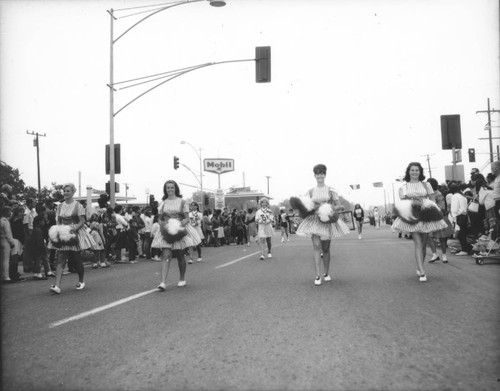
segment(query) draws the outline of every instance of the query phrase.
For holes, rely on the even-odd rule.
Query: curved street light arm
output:
[[[229,63],[238,62],[242,62],[255,61],[255,59],[246,59],[242,60],[231,60],[201,64],[180,72],[170,77],[166,80],[152,87],[139,95],[130,101],[112,115],[115,116],[131,104],[149,92],[166,83],[178,77],[195,70],[214,65]],[[196,1],[202,1],[198,0]]]
[[[200,185],[201,185],[201,181],[200,180],[194,171],[191,169],[186,165],[182,163],[179,163],[183,166],[193,174]]]
[[[132,29],[150,17],[162,11],[184,4],[198,2],[203,1],[207,1],[205,0],[186,0],[188,1],[183,1],[175,4],[164,7],[158,10],[153,12],[141,19],[126,30],[114,40],[113,39],[113,44],[115,43],[123,36]]]

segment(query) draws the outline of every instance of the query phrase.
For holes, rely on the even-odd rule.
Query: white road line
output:
[[[216,269],[228,266],[243,260],[247,258],[252,257],[258,254],[260,254],[260,251],[259,251],[252,253],[240,258],[234,260],[224,264],[220,265],[214,268]]]
[[[84,318],[103,311],[141,297],[159,291],[158,289],[153,289],[153,290],[142,292],[128,297],[97,308],[79,314],[71,317],[54,322],[49,324],[49,328],[53,328],[70,322]]]

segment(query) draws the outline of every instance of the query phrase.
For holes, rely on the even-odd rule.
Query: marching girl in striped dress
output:
[[[295,232],[299,235],[312,237],[313,247],[313,256],[316,275],[314,282],[315,285],[321,285],[322,281],[321,279],[320,266],[321,253],[323,253],[323,260],[324,272],[323,277],[324,281],[332,281],[329,274],[330,258],[330,246],[332,238],[338,238],[350,233],[350,230],[343,220],[339,219],[334,222],[323,222],[318,215],[315,213],[306,217]],[[339,197],[333,189],[325,184],[325,180],[327,168],[322,164],[318,164],[313,169],[314,175],[318,185],[305,194],[310,197],[315,204],[319,205],[327,203],[333,206],[340,207]]]
[[[420,212],[420,217],[415,215],[414,205],[405,210],[403,204],[395,205],[396,213],[398,216],[392,225],[392,229],[404,232],[408,232],[412,234],[414,245],[415,258],[417,269],[417,273],[421,282],[427,281],[427,277],[423,266],[425,258],[427,237],[430,232],[438,231],[447,227],[446,223],[443,219],[442,213],[434,202],[430,201],[430,197],[434,192],[430,183],[424,181],[423,168],[419,162],[411,162],[407,167],[404,179],[405,183],[399,190],[399,196],[400,200],[409,200],[418,202],[422,202],[422,208]],[[431,211],[438,211],[430,218],[424,217],[424,206]]]
[[[172,180],[168,180],[164,185],[163,189],[164,193],[163,199],[158,208],[158,221],[160,224],[160,230],[156,232],[152,242],[152,248],[158,248],[162,250],[161,257],[162,261],[161,278],[161,282],[157,288],[162,291],[166,290],[166,281],[170,265],[170,261],[174,255],[178,260],[180,275],[179,287],[186,286],[185,276],[186,268],[186,262],[184,252],[185,248],[194,247],[201,243],[201,239],[196,230],[190,223],[189,218],[189,205],[182,198],[180,194],[180,190],[176,182]]]
[[[75,184],[69,183],[63,186],[63,191],[64,201],[58,207],[56,211],[56,219],[57,223],[52,232],[55,232],[63,226],[69,226],[72,239],[65,241],[53,235],[49,234],[51,240],[48,246],[49,249],[57,249],[57,255],[56,278],[55,284],[50,287],[51,292],[57,294],[61,293],[60,286],[64,267],[72,251],[75,255],[75,267],[78,273],[79,281],[76,286],[77,291],[85,288],[84,277],[84,268],[81,256],[81,251],[94,247],[96,244],[92,237],[87,230],[85,226],[85,208],[77,201],[73,198],[76,191]]]

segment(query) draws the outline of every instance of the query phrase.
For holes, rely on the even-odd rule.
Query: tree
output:
[[[24,181],[20,178],[20,174],[18,169],[13,168],[4,162],[0,160],[0,182],[2,185],[5,184],[12,186],[12,194],[16,195],[16,196],[24,194],[25,189],[25,185]]]

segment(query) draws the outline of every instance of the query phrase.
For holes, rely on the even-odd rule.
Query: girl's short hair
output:
[[[268,203],[269,206],[269,201],[266,197],[262,197],[259,201],[259,205],[263,205],[262,204],[264,201]]]
[[[318,174],[322,173],[326,174],[327,170],[327,169],[326,165],[322,164],[318,164],[313,167],[313,172],[315,175]]]
[[[3,217],[8,217],[12,210],[12,208],[8,206],[2,206],[0,210],[0,216]]]
[[[69,188],[70,188],[73,194],[76,193],[76,188],[74,184],[72,183],[65,183],[62,188],[64,192],[64,189]]]
[[[415,166],[419,168],[420,173],[419,177],[419,181],[423,181],[426,178],[424,174],[423,173],[423,169],[422,165],[418,162],[410,162],[406,170],[404,180],[405,182],[409,182],[410,180],[410,174],[409,174],[411,167]]]
[[[431,186],[434,191],[438,190],[439,185],[436,179],[434,178],[431,178],[427,179],[427,182],[431,184]]]

